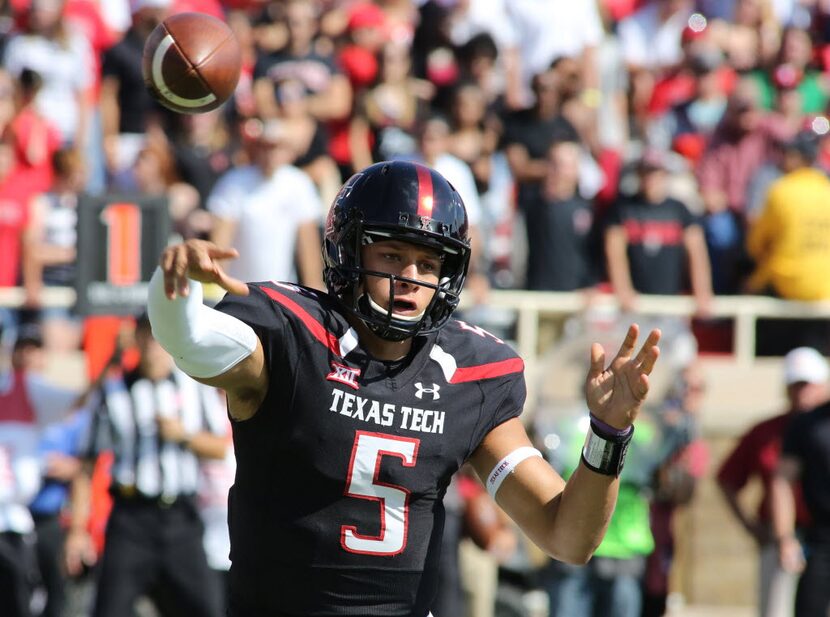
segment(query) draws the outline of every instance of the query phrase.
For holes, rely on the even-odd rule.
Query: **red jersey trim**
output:
[[[512,358],[502,361],[467,367],[458,367],[449,382],[454,384],[493,378],[523,371],[524,365],[522,358]]]
[[[259,288],[274,301],[288,309],[297,316],[315,338],[337,356],[340,357],[340,346],[338,338],[332,333],[326,329],[304,309],[294,301],[277,291],[267,287],[261,286]]]

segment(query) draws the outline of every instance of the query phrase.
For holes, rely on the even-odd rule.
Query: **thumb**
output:
[[[249,295],[249,289],[246,283],[228,275],[221,266],[215,263],[215,271],[217,278],[217,283],[228,292],[236,295],[245,296]]]
[[[213,259],[224,259],[235,258],[239,257],[238,251],[234,248],[224,248],[216,246],[213,246],[208,249],[208,255]]]

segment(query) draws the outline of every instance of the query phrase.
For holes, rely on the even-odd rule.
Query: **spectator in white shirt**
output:
[[[692,3],[688,0],[653,0],[631,15],[623,20],[617,25],[622,57],[629,70],[642,69],[666,69],[676,67],[682,60],[681,36],[692,10]]]
[[[62,15],[64,0],[33,0],[26,19],[27,27],[8,42],[2,62],[12,75],[18,76],[27,68],[35,71],[43,80],[43,85],[37,96],[36,105],[39,112],[59,129],[64,143],[81,147],[85,146],[91,110],[89,90],[91,84],[90,65],[91,48],[83,35],[68,28]]]
[[[246,122],[243,131],[254,164],[232,169],[225,173],[215,186],[207,201],[208,210],[216,217],[210,239],[221,247],[237,247],[240,256],[227,264],[228,274],[244,281],[265,281],[270,280],[296,282],[323,290],[320,230],[323,207],[314,185],[308,175],[291,164],[296,155],[290,143],[284,126],[277,120],[262,121],[254,119]]]
[[[505,66],[507,73],[507,103],[514,108],[528,107],[532,103],[531,82],[534,76],[547,70],[555,59],[564,56],[574,58],[580,63],[585,87],[593,91],[599,87],[597,58],[596,53],[604,35],[596,0],[509,0],[504,3],[512,32],[505,53]]]
[[[418,135],[419,148],[424,164],[438,171],[458,192],[464,203],[469,221],[472,252],[470,263],[470,270],[466,286],[476,302],[484,302],[489,285],[485,276],[485,256],[482,247],[486,245],[481,235],[480,226],[482,215],[480,199],[473,174],[468,164],[457,157],[449,153],[451,128],[447,119],[435,113],[420,124]]]

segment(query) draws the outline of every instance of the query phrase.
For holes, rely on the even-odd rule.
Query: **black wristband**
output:
[[[615,439],[609,439],[602,435],[598,434],[592,422],[581,456],[583,464],[594,472],[615,477],[619,477],[624,465],[625,458],[629,444],[633,435],[634,429],[633,425],[624,437]]]

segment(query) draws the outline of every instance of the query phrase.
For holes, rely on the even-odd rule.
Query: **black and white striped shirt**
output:
[[[227,426],[225,405],[216,389],[196,382],[176,368],[169,377],[161,381],[153,382],[134,371],[121,377],[106,379],[99,390],[95,404],[87,451],[89,459],[106,449],[113,450],[112,485],[115,494],[127,494],[134,492],[141,497],[171,499],[196,493],[199,475],[199,459],[186,445],[162,440],[156,418],[163,417],[180,419],[187,435],[205,431],[225,436]]]

